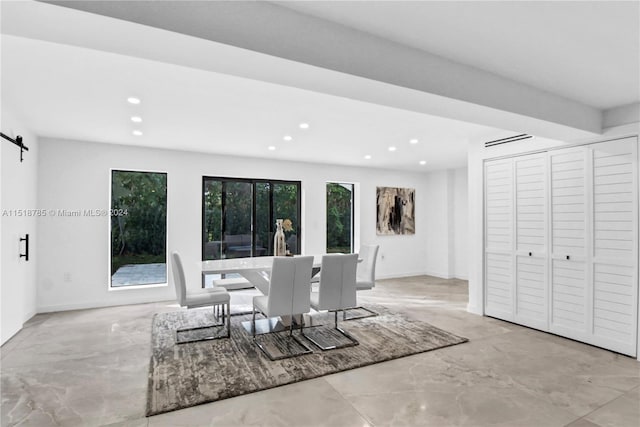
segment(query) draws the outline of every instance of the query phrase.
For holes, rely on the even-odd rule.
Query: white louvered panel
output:
[[[515,236],[516,240],[515,281],[515,309],[514,320],[521,324],[540,329],[547,329],[547,306],[546,251],[547,239],[547,186],[546,167],[547,159],[546,154],[535,154],[514,158],[515,194]]]
[[[486,236],[485,237],[486,245],[487,249],[512,250],[513,192],[512,162],[499,161],[497,162],[488,162],[485,166],[485,188],[486,192],[485,205]]]
[[[550,234],[551,254],[549,303],[550,320],[549,331],[575,339],[585,340],[588,332],[588,299],[587,266],[585,259],[587,252],[588,201],[586,173],[587,159],[585,149],[578,147],[549,153],[550,207]]]
[[[551,282],[551,331],[576,339],[584,340],[587,332],[587,279],[585,263],[576,261],[553,259],[552,263]]]
[[[540,189],[522,189],[522,185],[519,190],[519,194],[524,197],[539,198],[544,198],[546,193],[546,191],[544,188]]]
[[[548,327],[547,322],[547,311],[546,270],[546,262],[544,257],[536,257],[523,255],[516,257],[516,307],[515,320],[519,323],[532,327],[545,330]]]
[[[513,274],[513,217],[514,213],[513,194],[513,160],[505,160],[486,162],[485,167],[485,313],[506,320],[513,320],[514,279]]]
[[[514,164],[516,185],[515,190],[516,212],[516,250],[526,252],[537,252],[544,251],[546,240],[545,236],[546,208],[545,190],[546,186],[546,170],[545,166],[546,156],[540,155],[532,155],[514,158]]]
[[[594,146],[593,155],[594,217],[594,257],[599,258],[632,258],[635,250],[635,241],[634,224],[636,217],[634,198],[635,187],[633,170],[634,162],[634,153],[632,144],[621,145],[614,143],[607,146],[598,145]]]
[[[637,301],[634,297],[636,293],[635,275],[634,267],[624,266],[603,265],[595,263],[594,268],[594,293],[593,332],[596,338],[617,341],[623,344],[635,342],[635,338],[637,323]]]
[[[587,299],[586,266],[583,261],[586,254],[587,201],[585,172],[586,168],[586,151],[580,148],[549,153],[550,183],[551,239],[550,306],[550,322],[549,329],[553,332],[576,339],[585,339],[587,328]]]
[[[636,355],[638,316],[638,211],[637,142],[633,139],[627,139],[598,144],[590,146],[593,158],[593,241],[593,282],[592,343],[626,354]]]
[[[486,314],[508,320],[512,320],[513,308],[513,293],[512,254],[486,253],[486,260],[485,297],[485,310]]]
[[[585,175],[585,150],[578,148],[554,153],[550,153],[551,221],[551,252],[558,257],[575,256],[586,256],[586,201],[585,188],[586,184]]]

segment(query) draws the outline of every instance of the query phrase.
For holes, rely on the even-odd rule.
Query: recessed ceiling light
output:
[[[269,145],[268,150],[272,151],[276,150],[276,147],[274,146],[270,146]]]
[[[388,149],[388,151],[392,152],[396,151],[397,148],[394,146],[390,146]]]
[[[309,124],[307,123],[300,123],[299,126],[301,129],[307,129],[309,128]]]
[[[130,97],[126,99],[128,102],[135,105],[140,104],[141,100],[138,98],[134,97]]]
[[[418,163],[421,165],[425,165],[427,162],[424,160],[422,160]]]
[[[292,136],[288,135],[286,135],[282,138],[286,141],[292,141],[293,137],[292,139]]]
[[[417,144],[419,142],[418,139],[412,139],[408,142],[410,142],[410,144]]]
[[[372,156],[370,155],[366,155],[365,154],[364,159],[368,160],[372,158]]]
[[[134,130],[132,133],[133,135],[138,136],[142,136],[143,134],[143,132],[139,130]]]
[[[132,116],[131,119],[132,122],[138,123],[142,122],[142,118],[138,116]]]

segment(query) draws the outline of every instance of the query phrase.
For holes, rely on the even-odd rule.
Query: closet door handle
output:
[[[566,260],[570,260],[570,256],[568,255],[566,255]]]
[[[532,256],[532,252],[529,252],[528,255],[531,256]]]

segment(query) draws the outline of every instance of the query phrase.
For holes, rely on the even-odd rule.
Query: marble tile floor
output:
[[[403,311],[410,316],[471,339],[468,343],[260,392],[148,418],[144,417],[150,344],[151,316],[157,312],[178,310],[177,305],[171,302],[83,310],[37,315],[13,338],[0,349],[1,404],[0,426],[128,426],[132,427],[183,426],[450,426],[524,426],[619,427],[640,425],[640,363],[634,359],[576,342],[497,320],[466,313],[467,285],[465,281],[420,276],[378,281],[376,288],[359,294],[360,301],[382,304]]]

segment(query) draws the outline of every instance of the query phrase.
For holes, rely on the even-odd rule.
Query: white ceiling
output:
[[[465,166],[468,140],[489,140],[512,135],[515,130],[498,129],[340,97],[132,56],[38,40],[2,35],[2,103],[18,113],[32,131],[41,136],[257,157],[421,171]],[[327,19],[515,79],[600,108],[637,101],[637,77],[629,77],[634,44],[628,42],[629,33],[638,29],[626,15],[597,9],[605,22],[615,18],[619,25],[601,24],[597,31],[586,25],[598,24],[594,13],[586,13],[585,22],[574,22],[567,5],[562,4],[558,19],[503,3],[499,11],[494,3],[484,3],[486,10],[472,4],[401,2],[297,2],[285,6]],[[92,31],[95,22],[87,20],[86,38],[91,37],[97,46],[110,44],[99,40],[111,18],[103,18],[101,31]],[[134,46],[138,51],[158,49],[162,45],[154,32],[145,32],[144,44]],[[126,103],[127,96],[139,96],[143,103],[136,107]],[[133,114],[143,117],[143,124],[134,126],[129,119]],[[70,25],[61,13],[56,15],[56,26]],[[508,32],[499,28],[505,21],[519,28]],[[311,125],[305,132],[297,127],[303,120]],[[130,133],[137,127],[145,133],[139,138]],[[569,35],[558,33],[563,19]],[[288,134],[295,139],[289,143],[281,138]],[[43,11],[54,6],[37,3]],[[408,143],[412,137],[420,140],[415,146]],[[392,145],[398,148],[393,154],[386,149]],[[427,160],[427,166],[419,166],[418,160]],[[522,20],[523,12],[534,18]],[[266,149],[271,145],[278,147],[274,152]],[[371,154],[372,160],[364,160],[364,154]]]
[[[640,101],[640,2],[636,1],[285,1],[276,3],[291,9],[350,27],[527,84],[600,109],[606,109]]]
[[[277,158],[313,162],[417,170],[463,167],[466,163],[467,142],[469,138],[491,138],[505,135],[501,130],[269,83],[105,52],[5,35],[2,40],[2,78],[3,100],[29,122],[25,123],[38,135],[50,137],[256,157]],[[134,95],[143,101],[137,106],[127,103],[127,98]],[[134,114],[143,118],[139,126],[129,120]],[[297,127],[302,121],[310,124],[308,131]],[[143,137],[132,136],[133,129],[143,130]],[[419,144],[409,144],[411,138],[418,138]],[[388,146],[397,146],[396,152],[388,152]],[[283,141],[285,135],[293,136],[293,141]],[[418,165],[420,160],[428,161],[426,167]],[[273,144],[275,151],[267,150]]]

